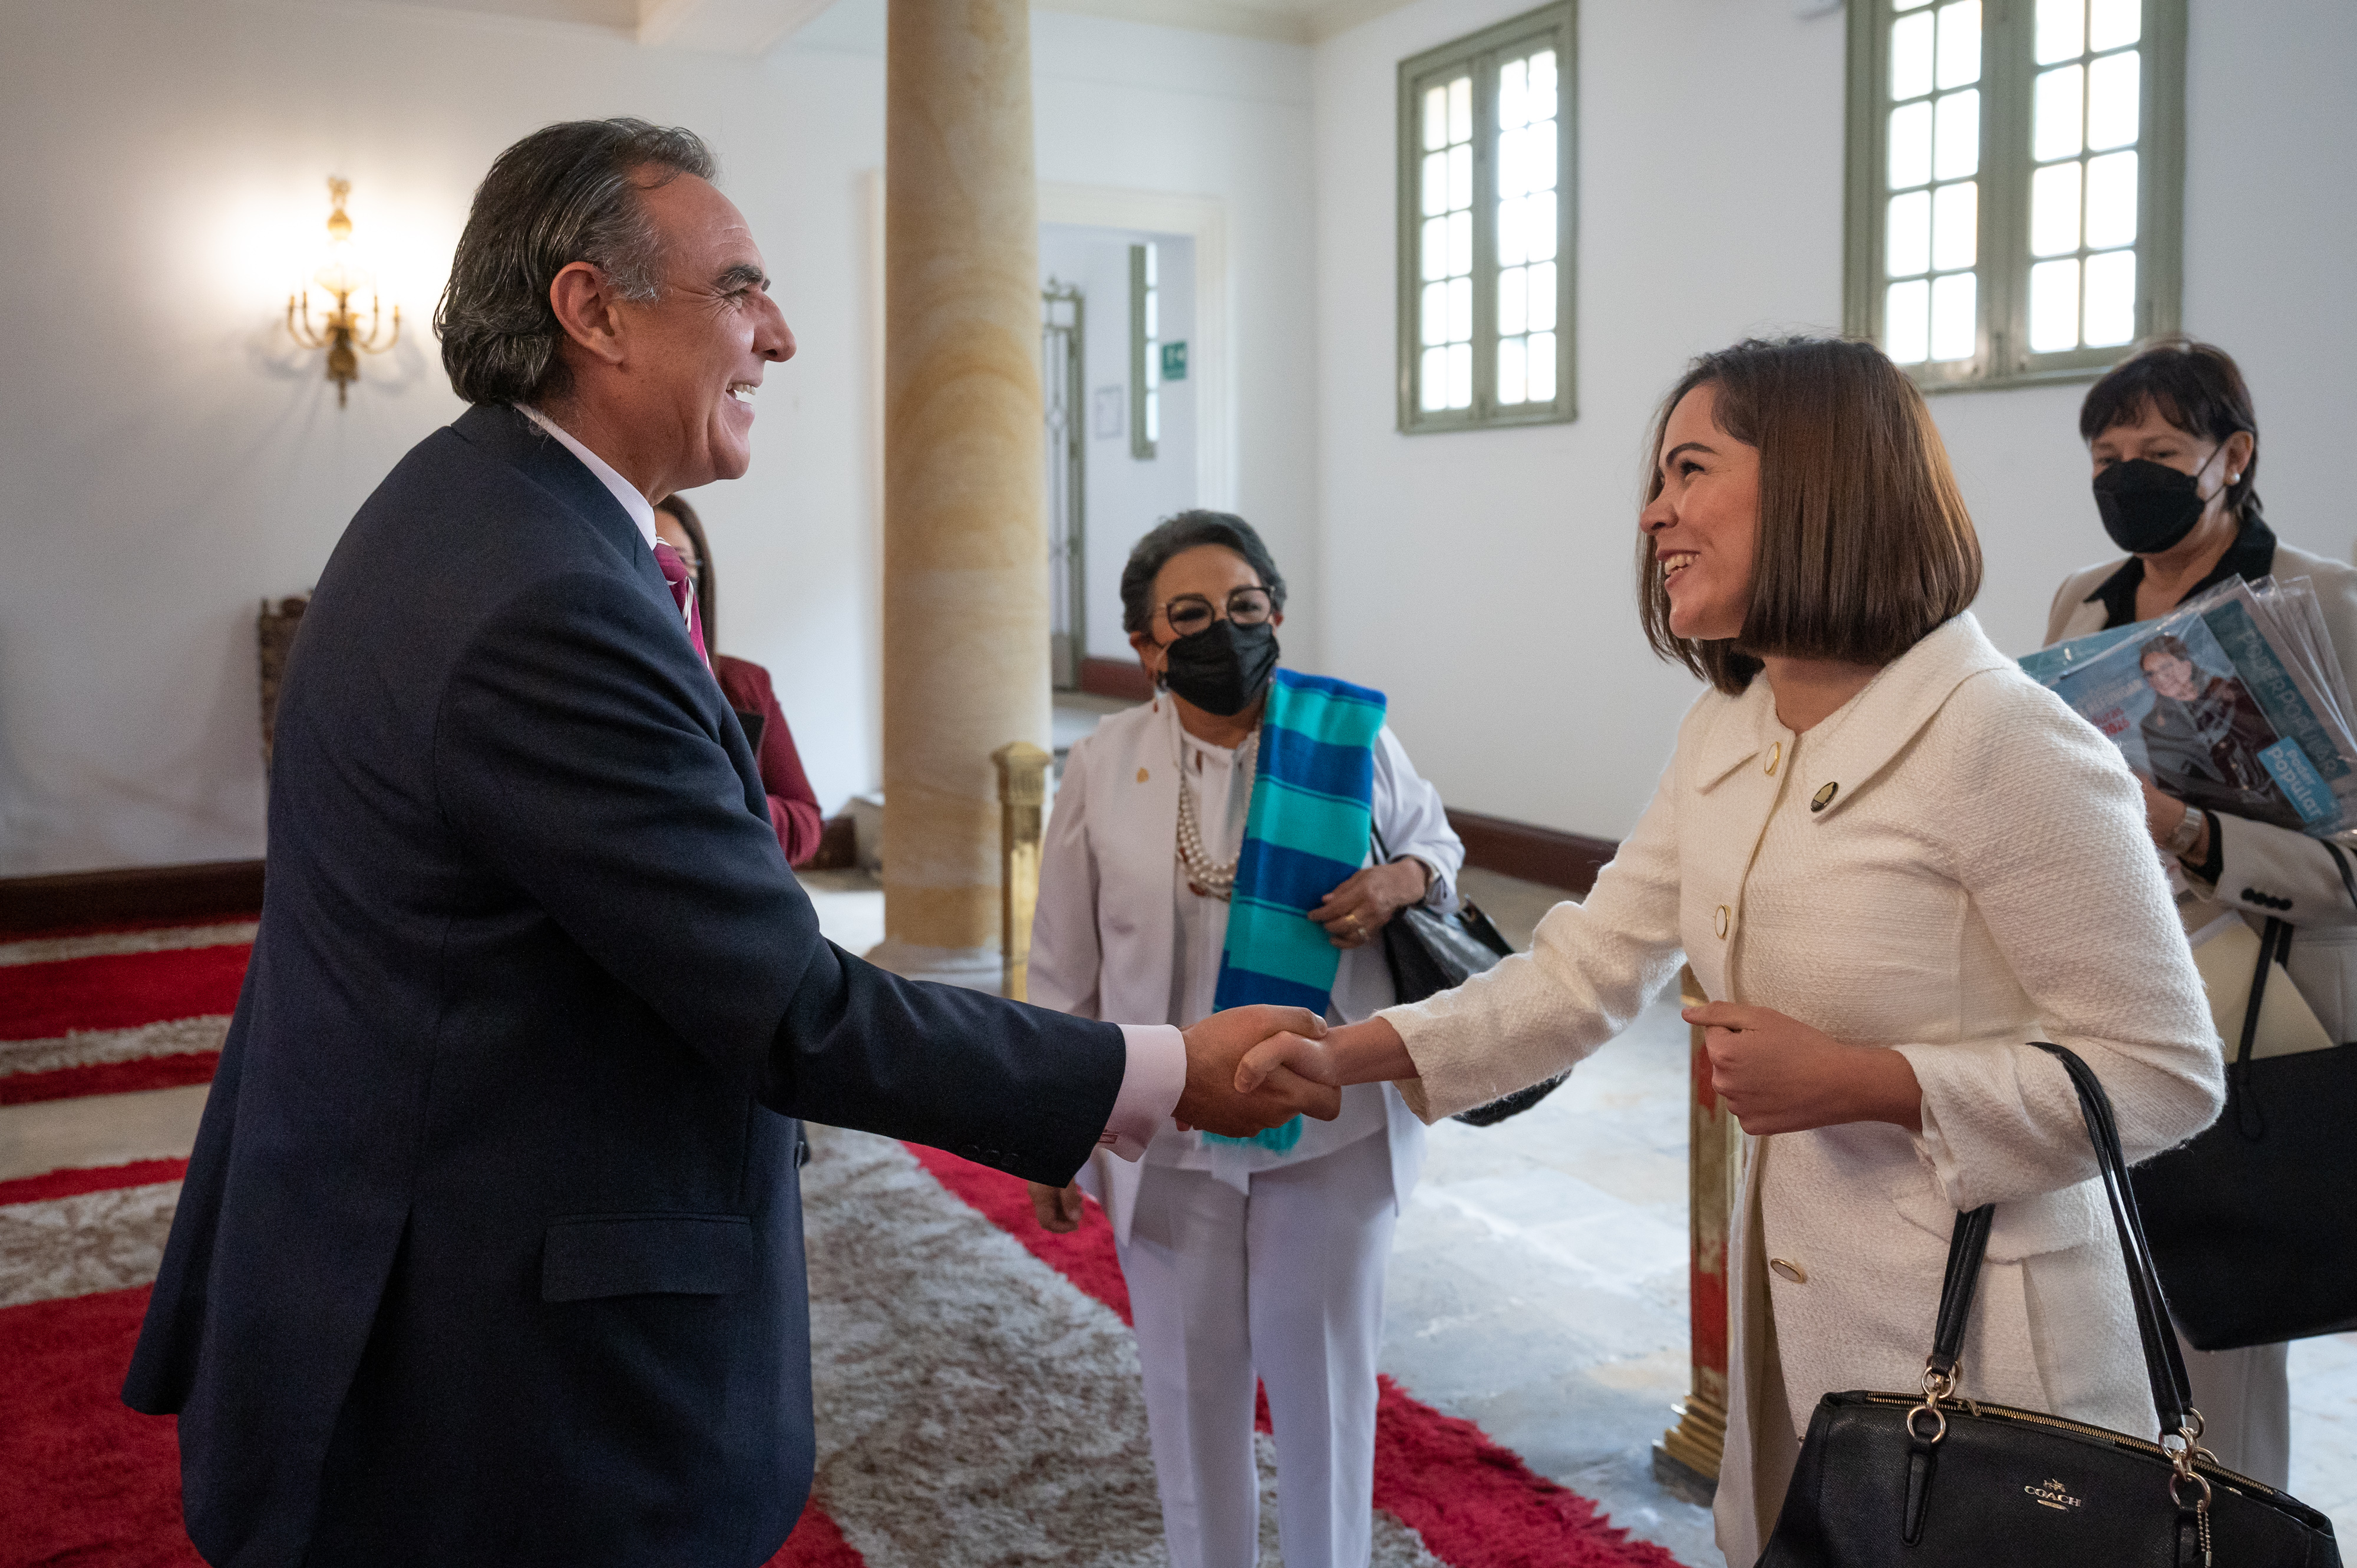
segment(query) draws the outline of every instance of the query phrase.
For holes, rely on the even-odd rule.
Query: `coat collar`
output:
[[[1964,612],[1935,628],[1878,675],[1849,704],[1817,725],[1800,750],[1801,784],[1813,800],[1831,788],[1814,818],[1829,818],[1883,770],[1932,719],[1960,684],[1977,674],[2015,666],[1987,640],[1972,614]],[[1791,746],[1791,733],[1776,717],[1772,694],[1765,679],[1756,677],[1744,693],[1728,703],[1703,743],[1694,787],[1705,792],[1779,740]]]
[[[657,587],[669,596],[636,521],[604,484],[564,446],[511,405],[479,404],[468,409],[450,427],[461,438],[515,468],[593,528],[599,537],[626,559],[643,561]]]

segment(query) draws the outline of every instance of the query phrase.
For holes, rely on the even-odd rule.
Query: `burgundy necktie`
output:
[[[671,543],[658,540],[653,546],[653,553],[675,603],[682,614],[694,648],[700,659],[709,667],[710,661],[695,606],[693,580],[683,557]]]

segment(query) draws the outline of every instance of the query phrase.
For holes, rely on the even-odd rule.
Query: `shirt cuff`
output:
[[[1122,1159],[1135,1162],[1157,1133],[1170,1122],[1187,1081],[1187,1058],[1183,1033],[1174,1026],[1121,1026],[1127,1052],[1126,1068],[1113,1112],[1098,1142]]]

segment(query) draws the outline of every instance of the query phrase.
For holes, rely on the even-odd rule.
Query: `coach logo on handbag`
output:
[[[2040,1483],[2024,1485],[2023,1491],[2040,1505],[2061,1511],[2071,1511],[2081,1508],[2082,1500],[2069,1493],[2063,1483],[2056,1479],[2049,1479]]]

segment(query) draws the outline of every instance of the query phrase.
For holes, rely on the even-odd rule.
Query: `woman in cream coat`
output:
[[[1330,1083],[1395,1079],[1420,1116],[1443,1116],[1563,1069],[1618,1033],[1687,960],[1713,1002],[1686,1015],[1705,1027],[1716,1085],[1746,1130],[1742,1195],[1732,1234],[1730,1423],[1715,1510],[1728,1562],[1748,1568],[1770,1533],[1808,1418],[1826,1391],[1920,1386],[1955,1213],[1994,1202],[1997,1213],[1964,1356],[1961,1392],[2152,1436],[2157,1427],[2128,1295],[2074,1097],[2061,1069],[2029,1042],[2064,1043],[2090,1063],[2112,1095],[2127,1155],[2137,1160],[2199,1132],[2222,1102],[2220,1066],[2202,994],[2144,829],[2138,789],[2114,747],[1991,646],[1964,607],[1978,586],[1978,547],[1921,395],[1878,351],[1861,343],[1746,343],[1698,360],[1664,406],[1642,531],[1641,609],[1654,647],[1708,676],[1656,795],[1584,905],[1559,905],[1539,926],[1532,950],[1456,990],[1312,1042],[1283,1036],[1246,1054],[1240,1084],[1280,1060]]]
[[[1254,1453],[1254,1372],[1267,1390],[1278,1460],[1278,1528],[1283,1559],[1295,1568],[1364,1568],[1371,1550],[1372,1456],[1383,1278],[1394,1224],[1423,1163],[1425,1128],[1389,1085],[1349,1089],[1334,1122],[1308,1122],[1298,1144],[1283,1153],[1167,1127],[1138,1162],[1095,1157],[1080,1179],[1109,1211],[1133,1305],[1157,1479],[1173,1568],[1249,1568],[1259,1553],[1259,1486]],[[1029,1001],[1082,1015],[1190,1024],[1212,1012],[1230,908],[1213,868],[1232,870],[1243,833],[1265,685],[1274,667],[1285,584],[1254,530],[1231,514],[1196,511],[1168,519],[1139,542],[1123,575],[1125,625],[1159,689],[1149,703],[1111,716],[1071,749],[1047,829],[1028,977]],[[1331,991],[1331,1021],[1361,1020],[1394,1000],[1380,929],[1406,903],[1449,908],[1463,852],[1437,795],[1385,726],[1373,744],[1372,820],[1390,859],[1367,863],[1309,913],[1341,950]],[[1068,1230],[1079,1215],[1079,1191],[1033,1187],[1041,1223]]]
[[[2255,486],[2259,437],[2250,392],[2233,358],[2211,344],[2172,338],[2129,357],[2095,383],[2083,399],[2079,424],[2093,461],[2098,509],[2115,542],[2131,553],[2072,575],[2056,593],[2046,633],[2049,644],[2163,615],[2230,577],[2305,579],[2313,588],[2344,678],[2357,690],[2357,570],[2280,542],[2265,521]],[[2296,929],[2286,971],[2331,1041],[2357,1040],[2357,900],[2332,850],[2309,833],[2219,811],[2192,811],[2146,783],[2147,822],[2153,840],[2178,858],[2187,886],[2179,905],[2185,930],[2198,934],[2232,910],[2258,929],[2271,917]],[[2276,1343],[2208,1354],[2184,1345],[2194,1404],[2204,1415],[2203,1443],[2226,1466],[2281,1489],[2289,1484],[2287,1347]]]

